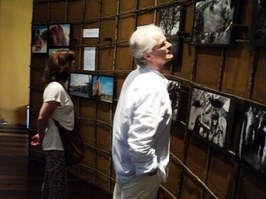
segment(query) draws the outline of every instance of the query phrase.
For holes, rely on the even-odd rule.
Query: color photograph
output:
[[[47,39],[48,29],[47,25],[32,25],[32,53],[47,53]]]
[[[114,83],[114,78],[113,76],[97,75],[93,75],[92,80],[92,98],[102,101],[110,103],[112,103],[113,99]]]
[[[77,73],[72,73],[70,77],[69,90],[69,94],[75,96],[87,98],[90,98],[91,96],[91,87],[92,75]]]
[[[70,46],[70,33],[71,25],[69,24],[52,24],[48,26],[50,27],[49,28],[48,41],[49,47],[68,46]]]

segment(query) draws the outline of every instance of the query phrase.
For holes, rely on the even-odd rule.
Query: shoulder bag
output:
[[[56,126],[57,126],[64,148],[66,164],[69,165],[74,165],[82,161],[84,157],[84,148],[82,140],[80,133],[76,124],[76,121],[72,131],[70,131],[64,128],[59,122],[54,119],[53,119]]]

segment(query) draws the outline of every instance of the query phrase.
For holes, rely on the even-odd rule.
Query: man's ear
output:
[[[144,53],[143,57],[147,60],[150,60],[151,56],[150,53],[146,53],[148,52]]]

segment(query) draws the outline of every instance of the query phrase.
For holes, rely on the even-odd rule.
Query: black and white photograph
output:
[[[194,21],[192,37],[192,42],[196,45],[228,45],[231,43],[232,31],[232,26],[234,22],[234,17],[237,3],[235,2],[238,0],[197,0],[195,6]]]
[[[48,36],[48,43],[49,47],[56,47],[63,46],[65,47],[70,46],[70,38],[71,24],[51,24],[49,25]]]
[[[178,119],[179,107],[180,103],[181,91],[181,82],[179,81],[173,80],[169,80],[168,87],[169,97],[171,101],[172,111],[172,119],[173,121],[177,121]]]
[[[266,107],[252,102],[247,102],[245,106],[240,137],[239,148],[239,159],[255,171],[260,174],[266,175],[266,147],[265,143],[266,135]]]
[[[47,48],[48,30],[48,26],[46,25],[32,25],[32,53],[47,53]]]
[[[252,45],[257,46],[266,46],[266,0],[254,0],[253,14],[253,18],[251,26],[251,41]]]
[[[91,96],[92,77],[92,75],[80,73],[71,73],[69,84],[69,94],[75,96],[87,98],[90,98]]]
[[[193,87],[191,93],[190,109],[188,125],[188,131],[202,140],[208,143],[218,149],[227,150],[229,146],[233,116],[234,103],[233,99],[227,96],[207,90]]]
[[[178,30],[179,32],[182,26],[182,6],[178,5],[174,5],[169,7],[161,8],[158,13],[159,15],[158,20],[159,18],[159,22],[158,24],[163,31],[168,40],[172,45],[172,52],[174,56],[173,60],[169,63],[173,65],[173,66],[177,66],[179,61],[180,47],[180,40],[177,36]]]
[[[92,98],[101,101],[111,103],[113,102],[114,86],[114,78],[113,76],[101,75],[93,75],[92,80]]]

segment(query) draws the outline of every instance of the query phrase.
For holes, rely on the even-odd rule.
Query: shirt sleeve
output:
[[[44,102],[53,101],[59,102],[62,106],[62,104],[64,101],[64,89],[59,83],[57,84],[52,84],[48,85],[44,92],[43,97]]]

